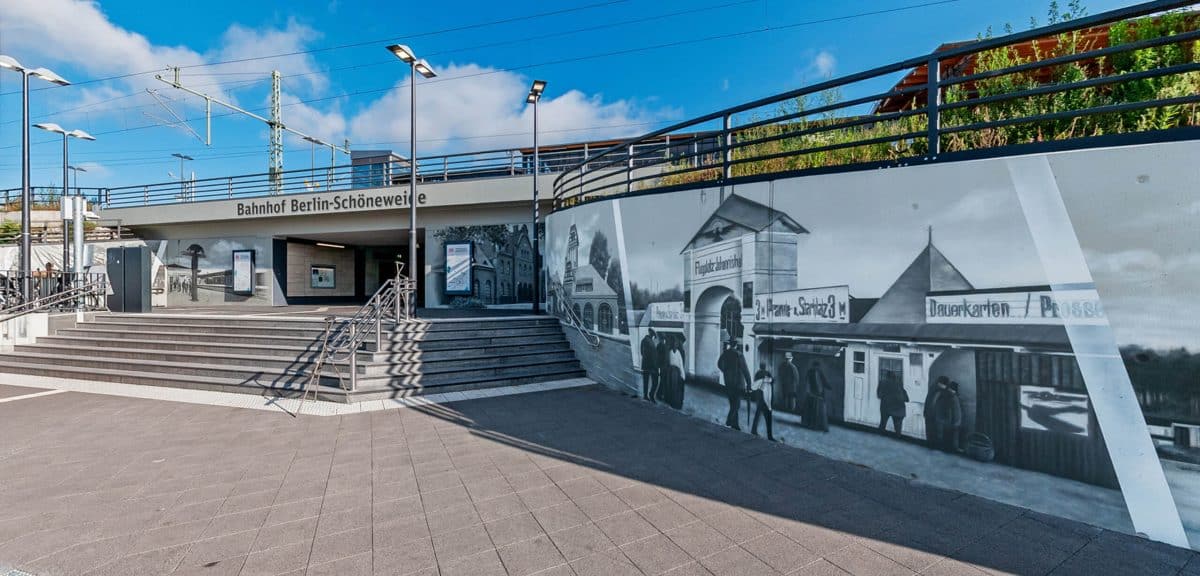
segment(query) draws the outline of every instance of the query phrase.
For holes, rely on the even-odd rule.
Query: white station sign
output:
[[[1061,290],[977,292],[964,294],[930,295],[926,296],[926,321],[930,323],[957,324],[1090,325],[1105,325],[1107,321],[1103,306],[1095,289],[1067,289]]]
[[[756,322],[834,323],[849,323],[849,303],[850,299],[848,286],[838,286],[793,290],[759,295],[755,298]]]

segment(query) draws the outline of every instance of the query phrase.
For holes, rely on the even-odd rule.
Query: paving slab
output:
[[[0,567],[35,574],[270,574],[675,575],[811,575],[1200,574],[1200,554],[931,486],[756,439],[597,388],[571,388],[325,416],[69,391],[0,405]]]

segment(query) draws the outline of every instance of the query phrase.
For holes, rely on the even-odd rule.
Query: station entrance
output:
[[[275,240],[275,254],[285,254],[283,258],[274,258],[275,274],[288,304],[360,304],[367,301],[383,282],[395,275],[397,261],[402,263],[404,274],[415,280],[417,285],[416,304],[419,308],[425,305],[424,252],[423,248],[424,230],[418,229],[418,256],[415,266],[409,264],[410,254],[407,231],[331,233],[287,237]]]

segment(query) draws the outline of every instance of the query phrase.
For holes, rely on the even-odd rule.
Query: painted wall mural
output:
[[[488,225],[454,226],[430,230],[431,240],[425,251],[427,261],[431,262],[429,286],[434,288],[434,299],[427,305],[449,305],[453,307],[492,307],[522,304],[529,305],[533,300],[535,266],[533,247],[533,236],[529,224],[498,224]],[[472,244],[471,279],[470,294],[446,294],[446,243],[468,243]]]
[[[246,237],[239,238],[184,239],[164,241],[158,252],[164,264],[153,280],[153,292],[166,294],[167,305],[174,307],[237,303],[260,305],[272,305],[271,239]],[[248,292],[234,291],[233,252],[244,250],[255,250],[255,270],[252,290]]]
[[[547,265],[552,285],[568,296],[553,311],[570,305],[601,334],[595,314],[601,304],[626,323],[631,377],[606,384],[730,428],[929,482],[1172,543],[1200,548],[1200,327],[1200,307],[1193,295],[1200,286],[1200,213],[1195,195],[1200,177],[1185,158],[1200,151],[1193,142],[811,177],[638,196],[587,204],[550,215]],[[592,295],[580,296],[580,285],[599,286]]]

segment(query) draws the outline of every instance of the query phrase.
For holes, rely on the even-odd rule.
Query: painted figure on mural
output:
[[[750,398],[755,404],[755,411],[751,431],[753,435],[758,436],[758,425],[761,416],[765,414],[767,437],[769,441],[775,441],[773,433],[773,422],[771,406],[773,393],[772,392],[774,380],[765,362],[760,364],[759,369],[755,372],[753,383],[747,391]]]
[[[791,412],[796,412],[798,401],[798,392],[800,380],[799,370],[794,363],[793,354],[787,351],[784,356],[784,360],[779,364],[776,371],[778,379],[777,383],[781,398],[782,408]]]
[[[933,386],[929,387],[926,396],[923,407],[923,414],[925,425],[927,443],[930,447],[937,448],[940,440],[936,433],[935,403],[940,393],[948,388],[949,382],[949,378],[943,375],[937,378]]]
[[[959,438],[962,428],[962,408],[958,382],[950,381],[948,385],[944,386],[935,393],[934,402],[934,428],[937,447],[948,452],[958,452],[960,448]]]
[[[670,394],[668,402],[673,408],[678,409],[682,408],[684,389],[684,378],[685,368],[682,349],[682,346],[678,339],[672,339],[669,354],[670,378]]]
[[[657,401],[667,402],[669,391],[672,387],[669,345],[667,336],[665,334],[658,337],[655,349],[655,364],[659,370],[659,385],[654,396],[652,398]]]
[[[828,416],[828,404],[826,398],[826,392],[834,389],[822,371],[820,361],[813,361],[806,373],[805,381],[807,385],[803,421],[805,426],[814,430],[829,431]]]
[[[909,400],[908,394],[900,380],[892,373],[888,372],[884,374],[877,390],[877,397],[880,401],[880,421],[878,429],[885,432],[889,418],[892,421],[895,435],[901,436],[902,426],[906,411],[906,405]]]
[[[730,339],[718,360],[718,368],[721,373],[728,402],[728,410],[725,425],[736,430],[741,430],[738,422],[739,402],[743,392],[751,383],[749,371],[744,358],[740,352],[740,342],[736,339]]]
[[[643,339],[640,344],[643,387],[643,399],[652,402],[659,386],[659,371],[657,365],[657,334],[652,328]]]

